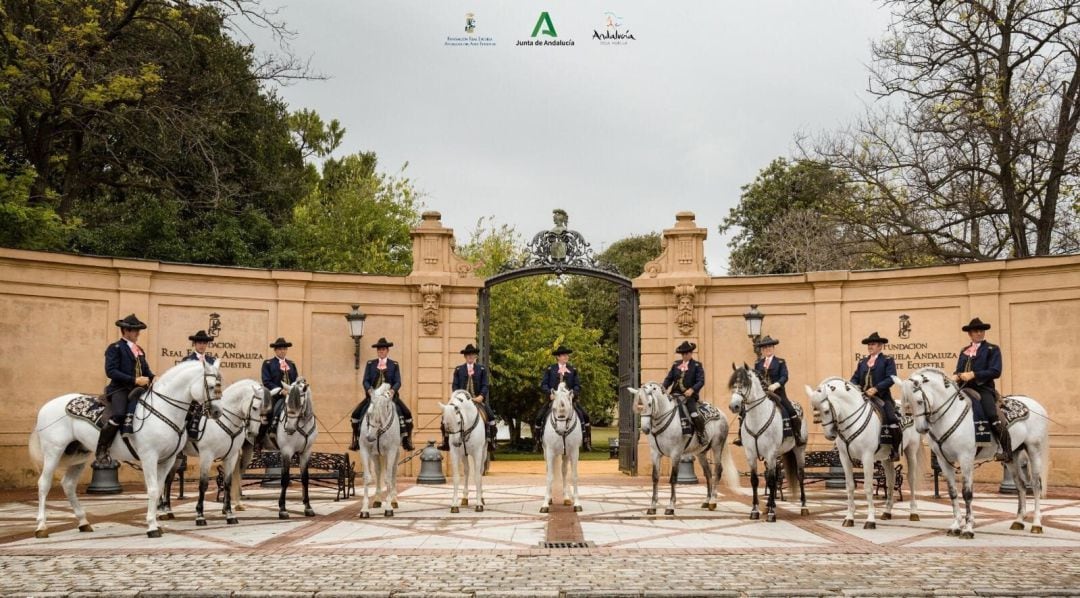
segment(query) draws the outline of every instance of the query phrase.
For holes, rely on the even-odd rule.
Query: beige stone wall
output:
[[[1080,485],[1080,411],[1074,382],[1080,373],[1080,347],[1073,341],[1080,336],[1080,256],[1055,257],[900,270],[812,273],[801,275],[758,277],[708,277],[699,258],[707,231],[695,225],[692,214],[681,213],[674,228],[664,231],[665,251],[634,284],[641,294],[641,323],[642,381],[661,380],[676,356],[672,351],[684,338],[699,343],[698,357],[707,367],[706,399],[725,410],[730,397],[726,384],[732,363],[751,363],[755,357],[742,314],[754,303],[766,314],[762,332],[780,340],[776,353],[787,360],[790,372],[788,397],[809,408],[803,385],[815,386],[828,375],[850,377],[863,347],[859,341],[875,330],[891,341],[885,352],[894,355],[902,378],[918,367],[931,365],[953,370],[959,350],[970,341],[960,328],[975,315],[993,324],[987,338],[1004,349],[1004,371],[999,387],[1005,393],[1028,394],[1045,405],[1056,424],[1051,424],[1051,485]],[[685,334],[675,323],[677,285],[694,284],[696,326]],[[995,464],[978,469],[979,480],[1000,481],[1001,469]],[[827,448],[819,426],[811,425],[811,449]],[[907,339],[900,336],[900,315],[907,315],[911,326]],[[640,443],[640,463],[647,463],[647,445]],[[736,456],[741,470],[746,467],[741,453]]]
[[[218,314],[222,329],[210,350],[221,358],[225,385],[246,377],[260,379],[262,360],[274,354],[267,344],[280,335],[295,343],[288,353],[311,384],[320,428],[316,451],[344,452],[350,438],[348,415],[362,394],[361,370],[354,369],[353,346],[344,316],[357,303],[368,316],[361,346],[361,366],[376,355],[370,345],[381,336],[396,343],[390,355],[403,366],[402,396],[415,410],[418,442],[437,438],[436,402],[447,397],[451,371],[462,345],[475,341],[477,289],[483,285],[452,251],[452,231],[441,226],[438,213],[428,213],[413,232],[417,266],[408,278],[192,266],[145,261],[84,257],[0,249],[0,331],[7,340],[0,347],[0,380],[4,380],[5,417],[0,422],[0,487],[32,486],[37,478],[28,461],[27,442],[40,406],[53,397],[70,392],[100,393],[107,381],[102,367],[106,345],[120,336],[113,322],[132,312],[149,325],[139,340],[155,373],[161,373],[189,352],[188,336],[210,325],[210,314]],[[423,308],[422,285],[438,285],[438,297],[428,322],[430,331],[422,325]],[[404,466],[402,475],[416,475],[419,459]],[[135,479],[131,468],[121,468],[123,479]]]

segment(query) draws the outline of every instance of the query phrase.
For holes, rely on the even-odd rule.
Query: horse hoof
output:
[[[1016,531],[1021,530],[1023,530],[1025,527],[1024,523],[1018,522],[1013,522],[1010,527],[1010,530]]]
[[[845,519],[842,524],[842,527],[854,527],[854,520],[850,519]]]
[[[78,532],[92,532],[94,531],[91,525],[89,524],[84,524],[79,526],[78,530],[80,531]]]
[[[884,520],[890,520],[893,518],[892,517],[891,513],[887,512],[881,515],[881,519]]]
[[[676,510],[668,508],[670,509],[665,509],[665,510],[664,514],[670,516],[674,515]]]
[[[864,529],[876,529],[876,522],[870,521],[866,521],[864,524]]]
[[[398,508],[399,506],[397,501],[392,501],[391,504],[391,508],[394,509]]]
[[[539,511],[540,513],[544,514],[549,513],[549,507],[547,506],[542,506]]]
[[[207,524],[206,520],[204,519],[196,519],[196,525],[200,527],[206,526]]]
[[[962,539],[973,539],[974,537],[974,532],[972,531],[965,531],[961,533],[959,537]]]
[[[750,517],[751,520],[759,520],[760,518],[760,512],[751,512]]]
[[[227,524],[232,525],[238,524],[239,523],[238,518],[234,517],[229,517],[231,518],[227,518]]]
[[[476,505],[475,508],[475,512],[484,512],[484,505]]]
[[[360,518],[362,519],[366,519],[370,518],[370,514],[368,511],[364,511],[360,513]]]
[[[306,507],[304,511],[304,515],[307,517],[311,517],[315,516],[315,511],[310,507]]]
[[[573,504],[572,500],[568,499],[564,499],[563,501],[563,505],[565,506],[569,506]]]
[[[377,500],[372,502],[371,507],[374,508],[381,508],[382,504],[382,502]]]
[[[469,506],[469,501],[467,498],[463,498],[460,503],[461,506]]]
[[[704,502],[701,504],[701,508],[704,509],[709,509],[710,506],[708,502]]]
[[[1040,525],[1033,525],[1030,530],[1032,534],[1043,534],[1043,527]]]
[[[287,511],[281,510],[278,514],[279,519],[289,519],[290,515]]]
[[[36,530],[35,533],[35,538],[40,539],[44,539],[49,537],[49,533],[48,531],[43,529],[44,530]]]
[[[960,530],[958,529],[951,529],[947,530],[947,535],[950,536],[959,536],[960,534]]]
[[[453,506],[450,508],[450,512],[455,514],[460,512],[460,507],[458,506]]]
[[[151,530],[147,531],[147,537],[152,538],[158,538],[162,537],[162,531],[159,529],[154,529],[156,530]]]
[[[775,513],[768,513],[766,519],[767,522],[776,522],[776,517]]]
[[[800,516],[809,516],[810,514],[810,510],[806,507],[802,507],[800,511]]]
[[[579,505],[575,505],[573,508],[574,512],[582,512],[583,508]]]
[[[647,515],[655,515],[656,513],[656,509],[654,508],[648,508],[646,512]]]
[[[910,515],[909,513],[909,521],[917,521],[915,522],[921,521],[919,514],[915,513],[911,513]]]
[[[717,505],[715,504],[709,504],[708,509],[708,510],[713,511],[715,511],[717,507]]]
[[[384,517],[390,518],[394,517],[394,513],[393,510],[384,510]]]

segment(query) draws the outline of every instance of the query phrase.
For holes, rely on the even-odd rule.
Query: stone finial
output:
[[[705,276],[704,241],[707,237],[707,230],[697,226],[694,212],[684,211],[677,213],[675,227],[663,230],[661,255],[644,266],[644,275],[649,278],[666,277]]]

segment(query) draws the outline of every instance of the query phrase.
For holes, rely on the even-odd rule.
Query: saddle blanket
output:
[[[991,428],[983,409],[981,401],[976,393],[966,388],[964,393],[971,402],[973,419],[975,429],[976,443],[993,443],[993,438]],[[997,401],[998,409],[1007,426],[1011,426],[1016,423],[1027,419],[1030,414],[1029,408],[1020,401],[1011,397],[1004,397]]]
[[[784,416],[783,423],[783,437],[785,438],[794,437],[795,432],[792,428],[790,419]],[[792,402],[793,407],[800,419],[803,417],[803,411],[802,406],[798,403]]]
[[[698,405],[698,413],[705,423],[713,421],[724,417],[722,413],[716,408],[710,404],[699,400]],[[693,427],[690,421],[689,412],[684,402],[679,402],[679,411],[680,421],[682,428],[682,434],[687,435],[694,433]]]
[[[72,416],[86,421],[94,425],[99,429],[103,427],[104,423],[107,418],[108,407],[105,403],[99,402],[96,396],[86,395],[81,395],[70,400],[65,409],[68,414]]]

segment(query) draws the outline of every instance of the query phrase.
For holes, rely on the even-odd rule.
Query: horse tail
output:
[[[41,469],[44,460],[39,432],[35,429],[31,434],[29,438],[29,449],[31,461],[36,468]]]
[[[785,453],[783,457],[783,465],[785,473],[787,487],[793,491],[799,486],[798,473],[799,463],[796,455],[796,451],[792,450]]]
[[[733,450],[728,447],[723,447],[721,458],[723,464],[722,481],[726,488],[733,493],[737,493],[740,488],[740,484],[739,473],[733,455]]]

